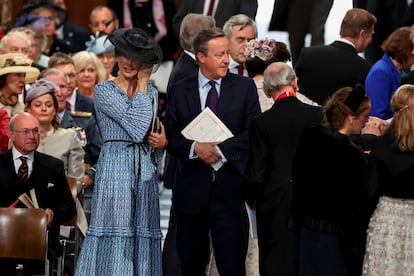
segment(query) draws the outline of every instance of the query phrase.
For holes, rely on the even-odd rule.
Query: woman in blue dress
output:
[[[156,165],[161,157],[167,141],[162,123],[159,131],[152,132],[157,110],[158,91],[148,82],[154,66],[162,61],[162,51],[153,39],[142,29],[133,29],[118,29],[108,35],[108,39],[114,44],[120,73],[116,78],[96,85],[94,96],[97,122],[104,142],[97,165],[94,191],[92,200],[91,221],[81,251],[77,265],[76,275],[150,275],[154,276],[162,275],[161,254],[161,237],[159,204]]]

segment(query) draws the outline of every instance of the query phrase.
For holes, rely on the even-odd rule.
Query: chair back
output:
[[[41,260],[45,261],[47,257],[47,223],[46,214],[43,209],[27,208],[0,208],[0,257],[5,258],[15,258],[33,260]]]

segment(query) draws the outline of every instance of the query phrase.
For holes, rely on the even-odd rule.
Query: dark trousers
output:
[[[231,210],[227,207],[225,202],[222,200],[212,200],[209,207],[205,212],[196,214],[189,214],[181,213],[176,210],[177,234],[177,247],[181,265],[182,276],[198,276],[205,275],[206,265],[209,261],[210,245],[209,233],[210,234],[215,255],[217,268],[221,276],[236,276],[245,275],[245,260],[247,252],[248,242],[248,224],[246,211],[243,204],[239,212]]]
[[[176,220],[175,216],[174,207],[172,203],[170,210],[170,215],[169,219],[168,230],[164,242],[162,255],[163,267],[163,276],[181,276],[181,269],[178,255],[176,239],[177,235]]]
[[[311,45],[324,45],[325,43],[324,37],[325,33],[325,24],[333,4],[333,0],[292,0],[289,11],[287,22],[287,29],[289,36],[290,51],[292,55],[292,63],[295,67],[296,62],[305,43],[305,38],[308,32],[311,34]]]
[[[324,232],[312,231],[302,227],[301,231],[300,248],[300,276],[347,276],[346,262],[342,251],[339,239],[335,234]]]

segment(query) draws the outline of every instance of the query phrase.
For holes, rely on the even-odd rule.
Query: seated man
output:
[[[62,161],[53,157],[36,151],[39,144],[39,122],[34,116],[28,113],[22,112],[15,115],[10,121],[9,126],[10,138],[13,144],[12,148],[0,154],[0,207],[26,207],[16,199],[25,192],[34,201],[33,194],[31,195],[30,190],[34,188],[35,196],[40,207],[46,210],[47,220],[49,233],[48,242],[48,258],[51,263],[58,256],[62,254],[59,239],[59,225],[64,223],[72,218],[76,213],[76,206],[68,186],[64,170],[64,166]],[[15,263],[4,259],[0,261],[2,273],[6,270],[8,275],[14,275]]]

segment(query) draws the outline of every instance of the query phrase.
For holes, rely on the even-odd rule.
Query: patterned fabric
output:
[[[274,101],[272,98],[268,98],[264,93],[263,88],[263,79],[256,79],[258,80],[254,80],[257,88],[257,90],[259,101],[260,107],[262,112],[266,111],[272,107],[274,103]]]
[[[396,275],[400,276],[407,275],[414,275],[414,200],[392,198],[384,196],[380,198],[376,209],[371,218],[368,231],[367,242],[367,247],[364,259],[363,270],[362,275],[371,275],[376,276],[380,275],[389,276]]]
[[[124,91],[112,81],[107,81],[97,85],[94,94],[97,121],[99,125],[104,143],[101,151],[96,170],[95,185],[93,193],[90,225],[79,257],[76,275],[132,275],[153,276],[162,275],[161,256],[161,243],[160,216],[156,164],[162,155],[162,150],[155,150],[152,154],[147,141],[147,134],[152,121],[153,113],[153,101],[158,95],[158,91],[149,83],[147,93],[137,92],[130,100]]]
[[[27,182],[28,178],[28,170],[27,157],[23,156],[20,156],[21,164],[18,170],[18,176],[25,182]]]

